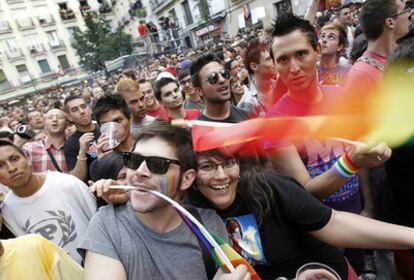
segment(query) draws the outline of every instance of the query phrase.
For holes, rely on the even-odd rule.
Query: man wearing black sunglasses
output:
[[[199,245],[196,237],[184,223],[178,214],[170,204],[150,193],[142,191],[135,190],[130,192],[130,198],[127,204],[119,206],[110,205],[100,209],[89,225],[85,240],[80,245],[80,252],[86,252],[85,267],[85,279],[206,279],[206,271]],[[129,185],[160,191],[176,201],[181,201],[185,191],[192,185],[195,178],[195,170],[196,162],[191,143],[191,137],[186,129],[171,126],[163,121],[155,121],[144,128],[137,137],[136,145],[133,152],[123,152],[123,159],[127,169],[127,180]],[[226,240],[226,232],[223,222],[214,211],[203,209],[198,209],[202,222],[210,229]],[[247,272],[241,267],[231,275],[222,275],[218,272],[214,279],[247,279]],[[91,188],[108,190],[110,185],[117,184],[112,180],[99,180]]]
[[[225,69],[218,57],[211,53],[206,54],[201,56],[192,63],[190,70],[193,86],[197,93],[202,96],[205,102],[205,108],[201,115],[197,118],[198,120],[222,122],[235,123],[248,119],[248,114],[243,110],[230,104],[231,95],[230,88],[230,72]]]

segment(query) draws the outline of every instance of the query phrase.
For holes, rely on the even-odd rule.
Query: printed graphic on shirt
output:
[[[63,248],[73,241],[77,238],[76,226],[73,220],[71,215],[59,210],[44,211],[45,216],[42,217],[46,217],[38,221],[34,221],[29,218],[26,221],[24,225],[23,230],[28,233],[34,233],[39,234],[58,245],[59,247]]]
[[[346,150],[346,146],[341,143],[333,141],[307,140],[303,141],[303,145],[300,150],[300,155],[304,163],[308,170],[310,176],[314,177],[319,175],[330,169],[331,167]],[[359,179],[358,175],[355,175],[335,193],[323,200],[326,203],[331,203],[343,201],[355,196],[358,192],[359,188]]]
[[[226,228],[230,238],[233,248],[251,264],[254,265],[256,264],[267,265],[268,263],[264,255],[261,240],[257,223],[254,214],[249,214],[241,216],[229,218],[225,220]]]
[[[87,154],[92,158],[96,158],[97,156],[97,143],[98,142],[94,141],[90,143],[89,146]]]

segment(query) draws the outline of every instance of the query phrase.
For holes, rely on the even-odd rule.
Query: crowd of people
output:
[[[367,98],[377,95],[392,69],[397,69],[401,83],[414,81],[413,1],[395,0],[367,0],[360,7],[350,2],[319,13],[319,0],[311,0],[305,16],[301,17],[288,13],[278,16],[271,27],[240,34],[231,40],[225,37],[213,45],[185,53],[173,53],[168,57],[162,56],[145,66],[126,70],[111,77],[100,77],[79,87],[55,91],[26,100],[24,105],[9,108],[3,112],[0,125],[0,279],[250,279],[251,275],[243,264],[230,273],[224,273],[170,204],[145,190],[156,190],[185,205],[210,230],[227,242],[252,265],[262,279],[294,279],[299,268],[308,263],[319,263],[333,269],[338,277],[323,268],[308,272],[318,279],[384,279],[376,275],[374,249],[386,249],[393,253],[397,279],[414,279],[414,222],[412,212],[414,151],[412,143],[391,149],[386,144],[358,145],[336,139],[270,140],[255,140],[234,148],[195,152],[192,145],[191,129],[174,125],[176,120],[195,120],[213,123],[236,123],[255,118],[330,115],[342,100],[352,100],[363,107]],[[138,187],[132,191],[121,186]]]

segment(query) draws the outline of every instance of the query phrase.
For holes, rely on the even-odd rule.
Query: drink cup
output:
[[[315,262],[311,262],[313,263],[308,263],[299,268],[296,274],[296,276],[295,280],[341,280],[341,279],[337,272],[330,267],[324,264]]]
[[[103,146],[103,151],[106,151],[111,150],[117,147],[121,142],[122,135],[123,131],[122,127],[119,123],[115,122],[107,122],[102,125],[100,129],[101,133],[106,135],[108,139],[108,143]]]

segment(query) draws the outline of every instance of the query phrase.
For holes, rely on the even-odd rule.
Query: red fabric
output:
[[[405,250],[394,250],[394,260],[396,267],[398,271],[404,279],[414,279],[414,254],[409,251]]]
[[[200,115],[201,111],[197,109],[185,109],[186,115],[184,118],[186,120],[193,120],[197,118]],[[166,120],[167,122],[171,122],[172,120],[168,115]]]
[[[166,71],[170,73],[176,78],[177,78],[177,73],[176,69],[172,66],[167,66],[165,70]]]
[[[165,109],[161,104],[158,109],[153,111],[146,110],[147,114],[147,115],[160,119],[166,120],[168,119],[168,115]]]
[[[348,266],[348,278],[346,279],[351,280],[357,280],[359,279],[358,276],[354,270],[351,265],[345,257],[346,262]]]
[[[140,35],[141,36],[145,36],[146,34],[146,26],[143,24],[139,23],[137,28]]]

